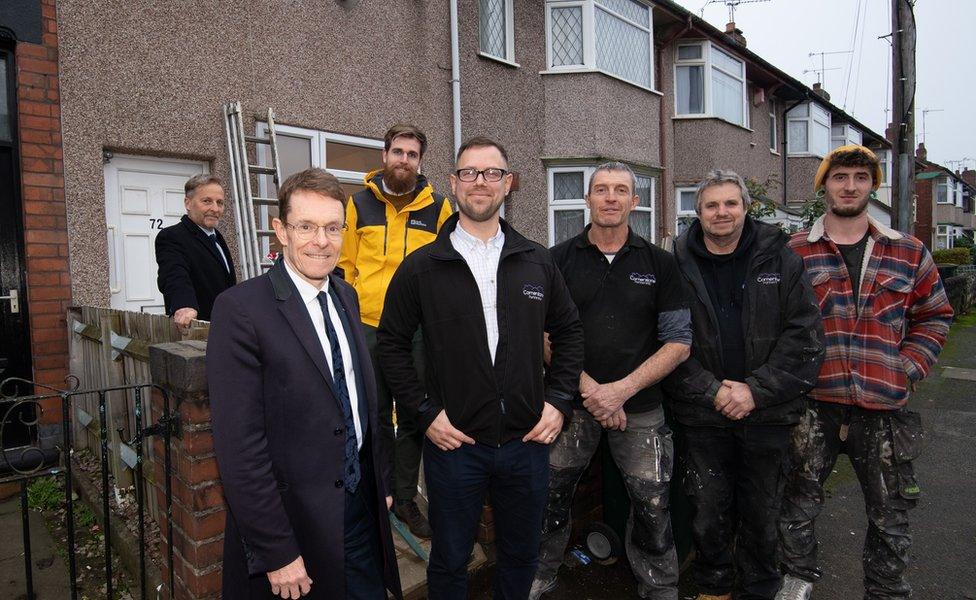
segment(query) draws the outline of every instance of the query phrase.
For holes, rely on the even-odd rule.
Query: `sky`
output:
[[[830,93],[832,102],[882,136],[891,115],[884,110],[891,108],[891,47],[886,39],[877,39],[891,32],[891,0],[742,0],[735,10],[735,21],[747,40],[748,48],[779,68],[808,85],[818,81],[821,58],[810,53],[831,52],[824,57],[823,86]],[[976,21],[976,0],[915,0],[915,13],[917,32],[916,71],[916,140],[922,142],[922,109],[932,110],[925,114],[925,144],[930,160],[951,168],[976,168],[976,45],[972,31]],[[676,0],[685,8],[722,30],[730,16],[725,0]]]

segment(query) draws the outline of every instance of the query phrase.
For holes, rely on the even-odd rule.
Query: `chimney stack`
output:
[[[917,159],[923,161],[927,161],[927,151],[925,147],[924,142],[919,143],[915,154]]]
[[[812,91],[824,99],[830,102],[830,95],[822,86],[820,82],[815,82],[812,87]]]
[[[730,38],[733,42],[743,47],[746,47],[747,43],[742,31],[736,27],[735,22],[728,22],[726,25],[725,32],[726,36]]]
[[[976,170],[968,169],[964,169],[961,174],[961,178],[972,187],[976,188]]]

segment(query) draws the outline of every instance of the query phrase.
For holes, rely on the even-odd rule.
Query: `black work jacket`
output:
[[[491,359],[482,304],[477,282],[463,257],[454,249],[449,237],[459,222],[457,213],[445,222],[435,241],[409,254],[391,279],[377,336],[380,367],[395,398],[418,411],[420,431],[425,431],[443,408],[453,425],[480,443],[496,446],[525,435],[537,424],[546,401],[562,412],[568,424],[572,414],[572,400],[583,366],[583,329],[576,309],[562,276],[546,249],[526,239],[502,220],[501,225],[505,238],[498,267],[496,308],[499,336],[494,364]],[[413,335],[419,325],[422,329],[426,356],[425,382],[420,382],[412,360]],[[549,332],[553,356],[547,372],[543,371],[543,332]]]
[[[824,336],[820,313],[801,258],[786,245],[789,238],[778,226],[752,221],[756,236],[748,261],[742,315],[745,342],[747,382],[757,407],[742,422],[770,424],[793,424],[798,422],[804,408],[804,396],[816,383],[824,352]],[[675,254],[684,280],[691,288],[691,311],[694,337],[690,357],[669,376],[664,387],[672,401],[673,414],[682,424],[696,426],[730,426],[735,423],[714,408],[714,399],[722,382],[713,374],[722,371],[723,360],[721,335],[707,289],[695,258],[689,247],[690,236],[701,235],[701,224],[697,221],[675,242]]]

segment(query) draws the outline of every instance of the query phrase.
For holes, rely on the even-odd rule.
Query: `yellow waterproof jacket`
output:
[[[382,170],[374,170],[364,177],[365,189],[351,196],[346,206],[346,225],[339,263],[347,282],[351,283],[359,296],[362,323],[376,327],[381,317],[386,291],[392,277],[402,261],[408,254],[434,240],[443,223],[450,217],[453,211],[450,200],[436,193],[423,175],[418,177],[416,198],[399,212],[385,197],[382,190]]]

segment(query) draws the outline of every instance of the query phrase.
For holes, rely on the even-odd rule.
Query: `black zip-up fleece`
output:
[[[756,407],[743,421],[748,423],[797,424],[805,406],[804,396],[816,383],[824,352],[824,336],[820,311],[800,257],[786,245],[789,237],[779,227],[747,218],[754,230],[755,238],[746,257],[747,265],[741,315],[745,344],[745,382],[749,385]],[[671,398],[674,415],[682,424],[696,426],[730,426],[735,423],[714,408],[714,398],[722,382],[714,375],[724,371],[725,361],[721,331],[698,262],[688,246],[692,236],[701,235],[701,224],[697,221],[675,242],[675,253],[681,273],[692,291],[691,311],[694,336],[690,358],[675,369],[665,382],[665,390]]]
[[[389,285],[377,337],[380,367],[395,399],[418,411],[420,430],[425,431],[443,408],[453,425],[480,443],[496,446],[525,435],[537,424],[546,401],[562,412],[568,424],[572,414],[572,397],[577,389],[583,365],[583,329],[576,309],[562,276],[546,249],[526,239],[504,221],[500,222],[505,238],[498,269],[497,292],[497,315],[499,334],[495,363],[491,359],[478,285],[464,259],[453,247],[449,237],[459,222],[457,213],[445,222],[435,241],[407,256]],[[411,355],[413,334],[421,326],[426,352],[426,381],[419,381]],[[543,369],[543,332],[549,332],[553,357],[546,373]]]

